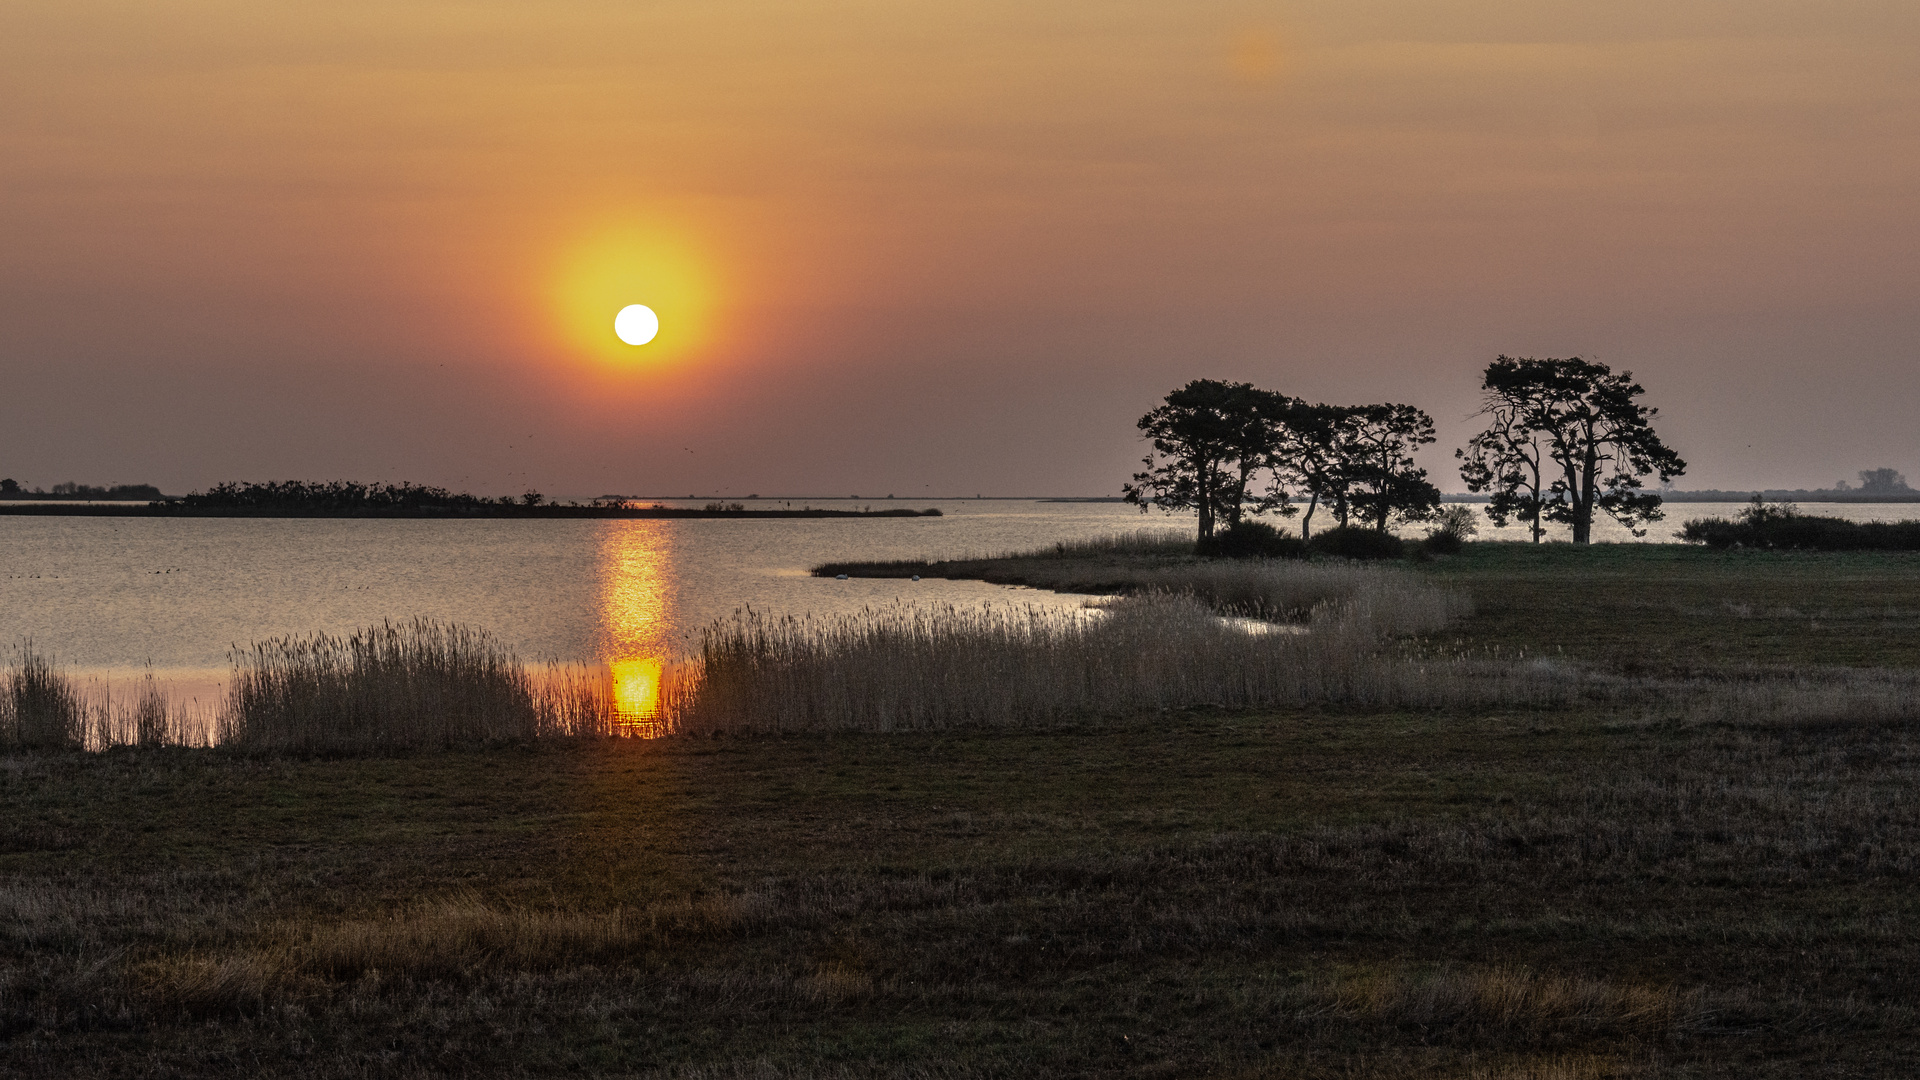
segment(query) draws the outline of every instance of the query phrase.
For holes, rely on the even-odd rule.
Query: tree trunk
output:
[[[1314,492],[1310,494],[1309,504],[1302,518],[1302,529],[1301,538],[1303,543],[1310,540],[1310,523],[1318,503],[1318,493]]]
[[[1598,464],[1596,450],[1590,437],[1583,455],[1579,486],[1576,492],[1574,520],[1574,542],[1580,544],[1590,544]]]
[[[1542,520],[1543,498],[1541,459],[1543,455],[1538,451],[1536,442],[1536,453],[1531,465],[1533,475],[1531,524],[1532,542],[1537,545],[1542,542],[1543,530]]]
[[[1214,531],[1214,492],[1213,488],[1214,470],[1211,462],[1203,462],[1197,471],[1198,517],[1198,539],[1203,542],[1211,539]]]

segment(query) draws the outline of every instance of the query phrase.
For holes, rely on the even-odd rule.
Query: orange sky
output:
[[[1140,452],[1131,422],[1169,388],[1196,376],[1236,378],[1327,401],[1411,400],[1442,422],[1432,467],[1446,489],[1479,368],[1495,354],[1586,355],[1637,371],[1692,469],[1682,486],[1819,485],[1883,464],[1920,478],[1913,428],[1920,167],[1920,12],[1906,3],[1008,3],[104,3],[13,0],[0,14],[0,472],[34,483],[152,480],[173,491],[227,479],[345,476],[557,493],[1114,493]],[[626,288],[662,308],[662,338],[640,351],[612,344],[611,319]]]

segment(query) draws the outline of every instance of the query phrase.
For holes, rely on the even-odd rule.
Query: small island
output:
[[[942,516],[940,509],[826,509],[784,502],[776,507],[748,509],[744,502],[710,502],[701,507],[674,507],[623,499],[596,499],[586,503],[550,501],[538,492],[490,498],[417,484],[285,481],[261,483],[225,483],[181,497],[163,497],[153,487],[140,486],[154,497],[148,503],[82,503],[79,499],[128,498],[109,494],[63,495],[32,493],[12,497],[37,501],[0,508],[0,515],[35,516],[478,519],[483,518],[640,519],[729,518],[774,519],[797,518],[889,518]],[[65,505],[40,499],[77,500]],[[89,492],[126,489],[84,489]]]

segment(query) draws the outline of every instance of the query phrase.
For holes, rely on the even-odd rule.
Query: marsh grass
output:
[[[1239,708],[1369,699],[1386,692],[1369,688],[1393,662],[1380,651],[1387,639],[1436,631],[1463,607],[1460,598],[1406,575],[1364,567],[1270,563],[1197,566],[1142,573],[1136,594],[1083,611],[993,605],[979,608],[894,606],[835,618],[770,617],[749,612],[707,629],[670,727],[674,731],[922,730],[967,725],[1016,726],[1205,705]],[[1307,630],[1300,634],[1250,634],[1218,614],[1293,619]]]
[[[0,736],[8,745],[36,749],[67,749],[82,746],[86,733],[87,712],[74,681],[56,668],[52,660],[37,652],[30,641],[15,646],[8,670],[0,679]]]
[[[218,743],[237,750],[325,754],[406,751],[615,733],[618,720],[603,684],[584,670],[558,669],[539,679],[485,630],[419,618],[403,623],[386,622],[343,637],[324,634],[273,639],[233,653],[233,673],[219,718]]]

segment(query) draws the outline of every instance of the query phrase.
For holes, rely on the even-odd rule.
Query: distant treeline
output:
[[[1907,503],[1920,502],[1920,491],[1908,490],[1880,492],[1865,491],[1855,488],[1830,489],[1701,490],[1693,491],[1664,489],[1657,492],[1666,503],[1749,503],[1757,497],[1770,502],[1849,503]],[[1488,494],[1443,494],[1442,501],[1448,503],[1483,503],[1489,500]]]
[[[128,484],[105,486],[92,486],[71,482],[55,484],[49,491],[36,487],[28,490],[11,478],[0,479],[0,499],[67,500],[158,500],[166,498],[157,487],[149,484]]]
[[[8,515],[259,517],[480,518],[529,518],[904,517],[941,516],[939,509],[834,510],[790,505],[749,510],[741,503],[710,503],[699,510],[636,504],[621,500],[555,503],[535,490],[516,496],[489,498],[411,483],[384,483],[280,481],[264,483],[225,483],[178,498],[159,498],[140,506],[59,506],[29,505],[7,508]]]
[[[1845,480],[1838,481],[1831,489],[1771,489],[1760,491],[1668,491],[1661,493],[1669,500],[1683,502],[1827,502],[1850,503],[1893,502],[1920,502],[1920,492],[1911,488],[1905,476],[1893,468],[1883,467],[1857,472],[1859,483],[1857,487]]]
[[[229,510],[300,511],[348,514],[359,511],[449,511],[541,506],[547,501],[539,492],[529,491],[519,497],[505,496],[490,499],[466,493],[455,493],[445,488],[403,482],[398,484],[364,483],[337,480],[325,482],[287,481],[260,483],[223,483],[178,499],[179,507],[200,510]]]

